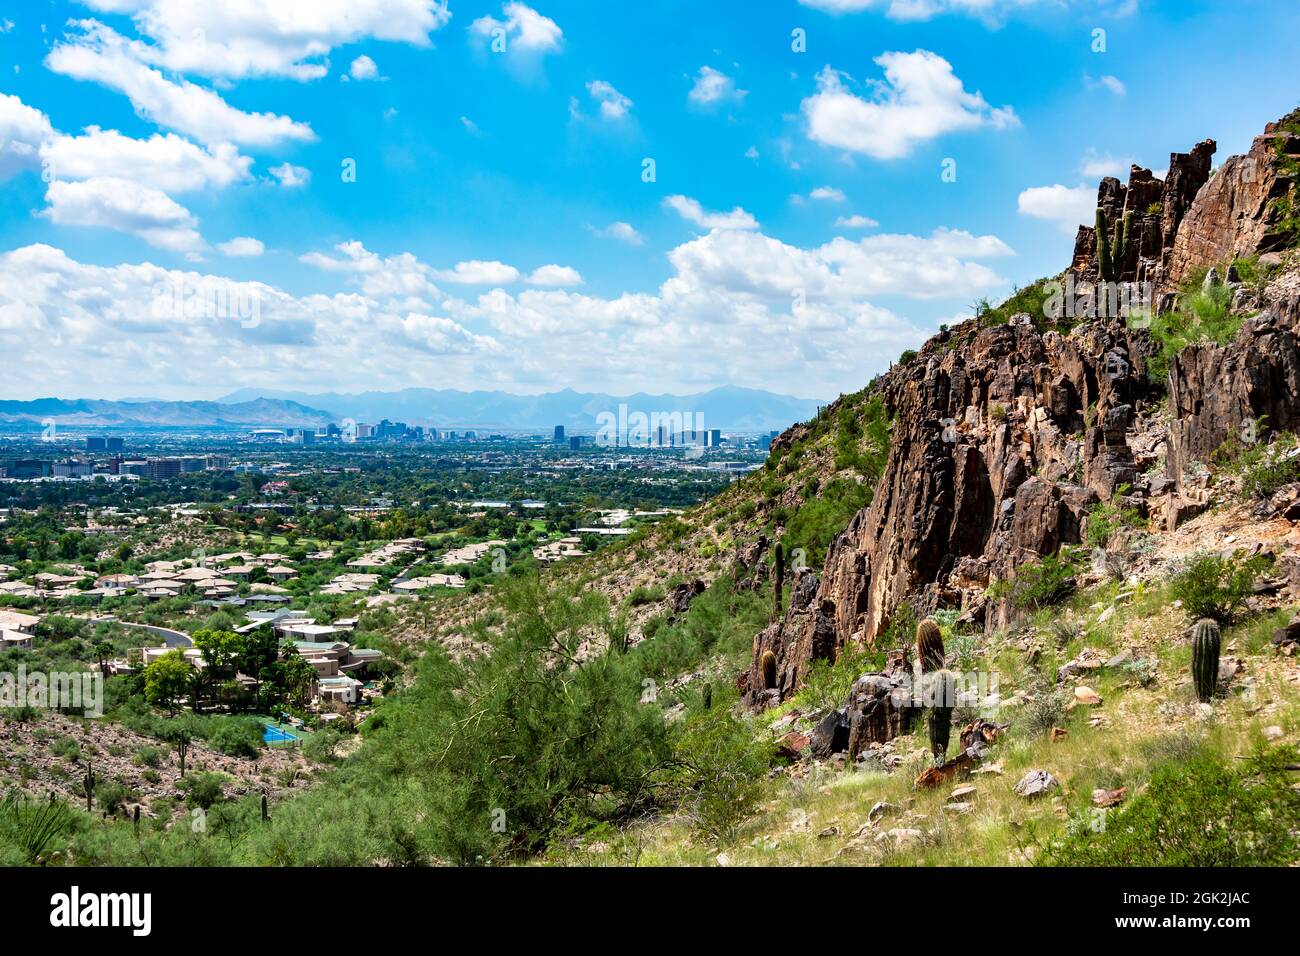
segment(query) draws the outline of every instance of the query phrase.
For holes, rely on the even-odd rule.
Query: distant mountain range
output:
[[[570,389],[526,397],[499,391],[462,391],[450,389],[411,388],[393,392],[368,392],[357,394],[321,393],[317,394],[259,389],[241,389],[219,400],[224,403],[246,403],[256,399],[274,399],[326,410],[337,421],[347,418],[373,423],[382,419],[442,428],[468,427],[514,430],[538,430],[560,425],[573,432],[594,433],[598,427],[597,416],[604,411],[617,415],[620,404],[628,405],[628,411],[702,413],[705,428],[755,432],[781,430],[815,415],[820,402],[754,389],[726,386],[691,395],[654,395],[639,393],[623,397],[597,393],[580,393]]]
[[[238,402],[184,401],[108,401],[102,400],[45,398],[27,401],[0,401],[0,424],[22,429],[39,428],[52,419],[56,427],[183,428],[294,427],[320,427],[334,420],[329,413],[292,401],[264,398]]]

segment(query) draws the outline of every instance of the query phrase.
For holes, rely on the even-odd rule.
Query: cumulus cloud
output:
[[[706,211],[697,200],[683,195],[671,195],[664,200],[664,205],[678,213],[685,220],[706,229],[724,229],[741,230],[758,229],[758,223],[752,215],[739,206],[735,207],[732,211],[724,213]]]
[[[139,115],[153,123],[181,132],[209,145],[229,143],[267,148],[287,142],[313,141],[316,137],[308,125],[277,114],[244,112],[229,105],[216,92],[183,79],[173,81],[141,59],[142,47],[92,19],[74,23],[82,31],[56,44],[46,58],[46,66],[53,71],[80,80],[98,83],[126,95]]]
[[[305,186],[310,182],[311,174],[308,169],[285,162],[269,169],[270,173],[278,180],[280,186],[286,188],[293,188]]]
[[[16,96],[0,93],[0,181],[23,171],[40,167],[40,148],[54,133],[47,115],[24,103]]]
[[[251,237],[237,237],[228,241],[218,244],[217,248],[226,256],[241,258],[259,257],[265,252],[265,246],[261,241]]]
[[[190,0],[82,0],[89,8],[108,13],[129,13],[138,32],[152,42],[135,44],[137,58],[172,72],[231,79],[255,76],[283,76],[305,81],[322,78],[328,70],[327,56],[333,48],[368,39],[401,42],[420,47],[430,46],[429,34],[443,27],[451,17],[445,0],[299,0],[292,2],[197,3]]]
[[[834,187],[824,186],[813,189],[810,194],[810,198],[814,200],[824,201],[841,202],[845,201],[847,197],[843,191]]]
[[[688,102],[698,107],[709,107],[717,104],[742,102],[748,91],[736,88],[734,79],[707,65],[700,68],[692,88],[688,95]]]
[[[873,61],[884,69],[885,80],[876,85],[870,100],[856,95],[847,87],[845,75],[827,66],[817,75],[818,92],[802,101],[801,106],[810,139],[820,144],[881,159],[894,159],[908,156],[917,145],[950,132],[989,127],[999,129],[1019,123],[1011,107],[992,108],[978,92],[968,92],[948,61],[930,51],[918,50],[912,53],[886,52]]]
[[[505,39],[505,52],[515,52],[537,55],[560,52],[563,44],[563,32],[553,20],[520,2],[506,2],[502,8],[504,20],[487,15],[474,20],[469,28],[471,34],[487,39],[489,43],[499,38]]]
[[[603,238],[610,238],[636,246],[642,245],[644,240],[638,231],[629,223],[622,221],[617,221],[603,228],[588,227],[593,234]]]
[[[866,228],[873,228],[879,225],[877,221],[865,215],[854,214],[854,215],[838,217],[835,221],[835,226],[841,228],[859,229]]]
[[[53,181],[49,185],[46,195],[47,207],[41,214],[58,225],[103,227],[134,234],[156,247],[195,255],[205,246],[197,228],[197,220],[183,207],[161,191],[133,181],[110,177],[96,177],[76,182]]]
[[[1096,188],[1085,185],[1070,187],[1058,184],[1048,186],[1032,187],[1021,192],[1017,199],[1018,210],[1020,214],[1057,223],[1063,231],[1072,234],[1076,231],[1078,225],[1089,222],[1094,216],[1096,205]]]
[[[598,80],[587,83],[587,89],[590,95],[598,102],[602,119],[614,121],[624,119],[633,105],[633,101],[621,93],[607,81]]]
[[[362,55],[357,57],[351,62],[348,75],[354,80],[361,81],[375,79],[379,76],[377,65],[373,59],[367,55]]]
[[[1119,178],[1125,177],[1134,163],[1132,157],[1115,157],[1108,153],[1100,155],[1095,148],[1090,147],[1085,153],[1079,164],[1079,172],[1081,176],[1090,179],[1098,179],[1108,176]]]
[[[583,285],[583,280],[579,272],[572,267],[549,264],[535,269],[527,280],[529,284],[535,286],[563,288]]]
[[[104,130],[91,125],[79,136],[57,135],[47,140],[40,149],[41,161],[55,179],[74,180],[105,177],[130,180],[169,192],[183,192],[226,187],[250,178],[251,157],[241,156],[233,144],[223,143],[204,149],[173,133],[155,134],[147,139],[137,139],[125,136],[116,130]]]
[[[359,390],[391,384],[393,370],[463,388],[550,389],[576,382],[623,393],[643,389],[686,391],[726,381],[795,393],[806,389],[809,364],[817,365],[819,385],[828,393],[855,388],[899,351],[919,345],[927,332],[873,301],[877,295],[958,303],[1007,285],[990,265],[1011,252],[997,237],[941,228],[925,236],[888,234],[801,248],[749,229],[715,228],[669,251],[670,274],[655,290],[600,296],[551,285],[509,291],[499,285],[464,296],[446,294],[433,283],[442,273],[409,253],[381,255],[354,241],[300,257],[320,270],[325,290],[296,297],[272,286],[142,264],[105,267],[77,263],[50,246],[31,246],[0,256],[0,350],[12,357],[11,394],[80,393],[91,369],[95,382],[132,381],[131,368],[167,367],[172,388],[207,394],[245,385],[319,389],[322,380],[341,390]],[[218,310],[161,321],[151,309],[158,288],[209,288],[256,297],[262,321],[252,329]],[[463,262],[448,272],[463,278],[489,278],[478,264]],[[528,277],[575,279],[561,267],[543,266]]]
[[[991,25],[1000,23],[1006,14],[1017,9],[1035,5],[1040,0],[797,0],[801,5],[833,14],[848,14],[866,11],[883,10],[888,18],[898,21],[925,21],[944,14],[955,13],[973,16]]]
[[[516,283],[520,278],[520,272],[514,267],[498,261],[470,260],[457,263],[452,270],[437,270],[434,274],[439,280],[457,284],[472,285],[502,285]]]

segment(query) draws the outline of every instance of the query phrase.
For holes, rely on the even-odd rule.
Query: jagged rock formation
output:
[[[788,611],[755,637],[753,663],[737,684],[751,706],[769,706],[796,692],[813,660],[834,658],[848,642],[874,643],[906,602],[918,617],[942,608],[960,608],[966,621],[991,630],[1011,622],[1011,603],[986,596],[990,581],[1012,579],[1022,567],[1083,538],[1091,506],[1116,499],[1170,528],[1202,506],[1185,472],[1192,461],[1204,461],[1244,419],[1267,415],[1270,428],[1300,427],[1300,299],[1271,304],[1266,314],[1247,323],[1229,347],[1195,346],[1172,364],[1170,379],[1171,431],[1156,423],[1146,365],[1156,348],[1148,333],[1116,317],[1084,321],[1067,335],[1038,329],[1028,314],[991,328],[973,320],[933,337],[912,361],[893,367],[875,386],[895,422],[888,459],[873,500],[830,545],[822,572],[801,571]],[[1282,155],[1295,148],[1295,136],[1274,124],[1245,159],[1236,156],[1211,176],[1212,140],[1173,157],[1164,182],[1135,167],[1126,186],[1111,178],[1101,182],[1098,220],[1107,231],[1119,222],[1118,244],[1106,249],[1091,228],[1081,228],[1070,272],[1079,283],[1148,283],[1166,295],[1191,270],[1212,264],[1206,254],[1261,252],[1275,239],[1276,197],[1291,188]],[[759,667],[768,652],[776,659],[775,669]],[[1164,457],[1165,476],[1154,473]],[[752,547],[765,554],[765,540]]]
[[[1205,344],[1189,346],[1170,365],[1170,407],[1172,419],[1166,463],[1167,475],[1178,484],[1186,480],[1195,463],[1205,464],[1225,440],[1261,418],[1269,430],[1294,430],[1300,427],[1300,299],[1292,298],[1275,304],[1258,317],[1245,321],[1233,342],[1224,347]]]
[[[1286,119],[1267,125],[1264,134],[1256,138],[1246,156],[1231,156],[1201,190],[1177,231],[1168,266],[1168,279],[1173,286],[1181,283],[1198,267],[1238,256],[1274,252],[1281,248],[1287,238],[1278,231],[1281,202],[1295,184],[1295,175],[1287,171],[1300,157],[1300,136],[1288,129],[1300,116],[1299,110]],[[1279,153],[1291,160],[1290,164],[1279,163]]]
[[[1149,169],[1132,165],[1127,186],[1112,176],[1101,180],[1098,195],[1098,224],[1080,227],[1076,236],[1074,260],[1071,269],[1079,280],[1151,283],[1153,287],[1163,288],[1179,228],[1197,193],[1210,177],[1211,159],[1217,147],[1213,140],[1206,140],[1194,147],[1190,153],[1171,153],[1168,173],[1163,181],[1154,177]],[[1111,247],[1111,257],[1100,256],[1098,225],[1103,230],[1100,234]],[[1126,240],[1121,248],[1114,241],[1116,227],[1125,227]]]

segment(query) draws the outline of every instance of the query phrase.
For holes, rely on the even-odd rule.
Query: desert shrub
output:
[[[137,797],[137,793],[120,781],[115,779],[107,779],[97,783],[94,789],[94,800],[101,810],[110,814],[116,814],[124,805]]]
[[[80,756],[80,747],[76,740],[67,736],[56,738],[50,745],[50,752],[57,756],[66,760],[73,761],[77,760]]]
[[[1270,560],[1261,554],[1244,561],[1212,554],[1206,554],[1193,557],[1183,570],[1171,580],[1171,595],[1182,602],[1183,608],[1192,619],[1211,618],[1222,623],[1230,623],[1237,617],[1246,598],[1252,594],[1255,578],[1270,565]]]
[[[835,466],[837,470],[854,469],[873,484],[882,471],[888,454],[891,423],[883,399],[873,395],[863,405],[845,401],[839,408],[836,416],[835,453]]]
[[[230,756],[253,758],[257,756],[263,744],[264,727],[259,719],[248,717],[223,717],[215,719],[208,737],[208,743],[215,749]]]
[[[384,725],[369,736],[370,768],[382,774],[375,789],[385,793],[397,780],[418,788],[420,846],[441,859],[461,864],[505,859],[542,850],[556,830],[629,814],[652,798],[652,774],[671,759],[671,745],[660,705],[643,699],[645,690],[630,654],[580,655],[579,650],[609,612],[602,596],[573,582],[548,583],[531,576],[497,585],[508,619],[500,634],[491,636],[492,653],[454,661],[442,648],[432,647],[420,663],[417,684],[384,708]]]
[[[160,766],[166,754],[165,748],[146,745],[137,749],[136,756],[136,762],[141,765],[146,767],[153,768]]]
[[[331,727],[314,734],[303,744],[302,753],[309,760],[321,763],[332,763],[336,758],[337,749],[343,738],[342,734],[337,730]]]
[[[636,607],[661,601],[664,597],[664,591],[662,587],[637,586],[628,596],[627,602],[630,607]]]
[[[995,581],[988,589],[989,596],[995,599],[1008,599],[1015,608],[1036,610],[1057,603],[1074,591],[1076,584],[1075,577],[1076,569],[1072,554],[1063,549],[1059,553],[1046,556],[1035,562],[1030,562],[1019,567],[1013,578]]]
[[[1110,502],[1098,502],[1091,507],[1087,516],[1085,542],[1089,548],[1106,547],[1116,533],[1122,530],[1136,528],[1143,524],[1140,512],[1135,508],[1123,506],[1117,499],[1127,493],[1129,489],[1127,485],[1121,485]]]
[[[1198,342],[1227,343],[1234,337],[1243,319],[1230,312],[1233,288],[1222,284],[1204,288],[1199,285],[1205,273],[1193,276],[1180,296],[1177,310],[1154,316],[1151,320],[1150,334],[1159,346],[1159,352],[1147,361],[1147,374],[1150,381],[1162,385],[1166,382],[1171,361],[1188,345]]]
[[[855,644],[846,645],[833,663],[826,660],[815,660],[805,674],[802,686],[792,702],[796,708],[804,711],[819,710],[839,707],[846,699],[854,681],[863,674],[883,669],[886,643],[878,641],[875,649]]]
[[[228,778],[223,774],[215,772],[191,772],[179,782],[179,786],[186,794],[186,799],[189,806],[207,810],[224,798],[224,784]]]
[[[786,523],[785,547],[790,551],[801,548],[805,550],[809,567],[820,567],[825,559],[826,550],[833,538],[844,530],[857,512],[870,505],[873,489],[870,483],[838,478],[829,482],[818,496],[807,499]]]
[[[1300,454],[1296,454],[1298,442],[1295,435],[1287,433],[1282,435],[1247,460],[1241,470],[1243,494],[1248,497],[1263,499],[1269,498],[1285,485],[1300,481]]]
[[[726,842],[754,811],[762,794],[762,782],[773,757],[774,743],[761,733],[756,734],[750,723],[732,714],[729,708],[718,708],[700,714],[690,721],[675,744],[674,755],[681,769],[678,780],[680,805],[700,835],[715,842]]]
[[[1297,759],[1296,747],[1282,746],[1256,752],[1241,768],[1226,765],[1205,750],[1188,759],[1163,764],[1153,775],[1147,788],[1109,818],[1104,828],[1077,827],[1062,840],[1050,844],[1040,858],[1044,864],[1105,867],[1146,866],[1209,867],[1242,866],[1283,866],[1295,864],[1300,847],[1293,821],[1300,817],[1300,792],[1294,790],[1287,766]]]

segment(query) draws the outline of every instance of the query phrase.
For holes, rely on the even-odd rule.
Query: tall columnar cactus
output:
[[[925,619],[917,625],[916,640],[916,652],[923,676],[927,674],[929,705],[928,721],[931,749],[937,763],[941,763],[946,756],[950,736],[952,709],[948,700],[946,676],[943,671],[945,660],[945,652],[940,628],[932,619]]]
[[[937,705],[930,710],[929,717],[929,734],[931,749],[936,763],[941,763],[945,760],[950,738],[952,711],[951,707]]]
[[[93,798],[96,780],[96,774],[93,768],[93,762],[88,762],[86,771],[83,776],[83,787],[86,800],[86,806],[87,812],[91,812],[93,808]]]
[[[1195,687],[1198,699],[1203,702],[1209,702],[1214,695],[1218,679],[1221,636],[1219,625],[1211,619],[1202,619],[1194,625],[1192,635],[1192,670]]]
[[[702,693],[702,698],[703,708],[707,710],[711,709],[712,701],[712,684],[705,682]]]
[[[1127,211],[1113,225],[1108,221],[1104,210],[1099,207],[1096,211],[1095,230],[1095,241],[1099,275],[1102,280],[1108,282],[1118,281],[1124,263],[1127,259],[1131,244],[1133,216],[1132,211]]]
[[[941,631],[936,622],[927,618],[918,624],[916,634],[916,653],[923,672],[929,672],[941,669],[944,665],[945,653]]]
[[[777,681],[776,675],[777,667],[776,655],[770,650],[765,650],[761,656],[760,661],[760,671],[764,690],[775,689]]]
[[[775,546],[774,553],[774,578],[773,587],[774,617],[779,617],[782,612],[782,592],[785,573],[784,550],[782,544],[778,542]]]
[[[1132,233],[1133,212],[1127,210],[1115,227],[1115,236],[1112,251],[1112,267],[1117,281],[1130,250],[1130,244]]]
[[[1110,238],[1108,234],[1108,225],[1104,211],[1098,206],[1095,217],[1094,235],[1099,277],[1104,281],[1111,281],[1113,276],[1113,264],[1111,254]]]

